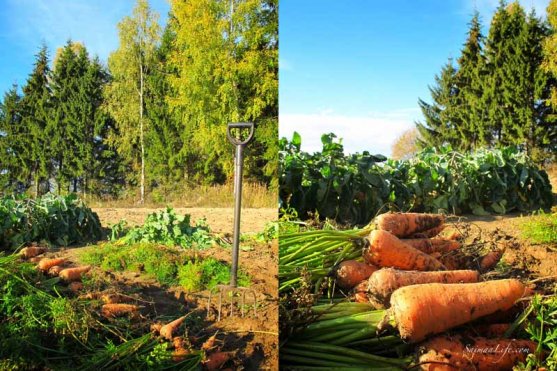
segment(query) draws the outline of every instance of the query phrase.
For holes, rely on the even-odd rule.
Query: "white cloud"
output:
[[[322,134],[333,132],[339,138],[343,139],[345,153],[361,152],[366,150],[373,154],[391,155],[391,146],[397,137],[404,131],[413,127],[415,119],[419,117],[419,109],[402,109],[388,112],[372,112],[365,116],[346,116],[327,111],[316,114],[279,114],[279,136],[291,139],[293,132],[297,131],[302,136],[302,150],[309,152],[321,151],[322,147],[320,138]]]

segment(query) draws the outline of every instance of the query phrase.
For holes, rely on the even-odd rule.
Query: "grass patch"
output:
[[[204,260],[194,259],[190,256],[175,249],[152,243],[142,242],[125,246],[107,243],[83,253],[79,259],[84,263],[98,266],[106,270],[121,271],[125,270],[139,272],[156,279],[159,283],[166,286],[181,285],[186,291],[193,292],[212,288],[219,284],[229,283],[230,266],[213,258],[209,258]],[[241,286],[248,286],[250,282],[249,276],[240,271],[238,279]]]
[[[213,258],[209,258],[202,261],[195,262],[191,261],[178,268],[178,277],[179,283],[186,291],[191,292],[199,291],[205,288],[211,290],[220,284],[225,284],[229,283],[230,277],[230,266]],[[241,271],[238,274],[238,286],[249,286],[250,281],[248,275]]]
[[[547,214],[543,213],[531,217],[528,221],[523,223],[520,228],[523,236],[535,244],[557,244],[557,213]]]
[[[224,207],[229,208],[234,206],[234,200],[233,183],[232,182],[222,185],[213,185],[209,186],[188,184],[185,185],[181,184],[170,187],[161,187],[149,191],[146,195],[145,203],[140,207],[156,208],[170,206],[177,208],[182,207]],[[278,188],[274,187],[269,187],[263,184],[257,183],[245,183],[242,187],[242,206],[246,208],[277,208]],[[140,197],[138,189],[137,192],[130,192],[118,198],[88,198],[87,200],[89,207],[115,207],[122,208],[137,207]]]

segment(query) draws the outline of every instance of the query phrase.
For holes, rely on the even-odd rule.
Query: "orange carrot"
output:
[[[172,360],[175,362],[180,362],[184,361],[187,357],[187,356],[191,354],[191,353],[188,349],[182,348],[175,348],[175,349],[172,353]]]
[[[208,338],[203,344],[201,348],[202,350],[207,351],[212,349],[215,347],[216,337],[217,334],[215,332],[215,334]]]
[[[459,335],[443,335],[424,342],[421,346],[423,353],[419,357],[418,362],[422,370],[451,370],[474,371],[487,371],[510,370],[520,362],[524,362],[529,353],[534,353],[537,345],[534,341],[527,340],[505,339],[501,338],[495,339],[489,339],[481,337],[470,338]]]
[[[66,259],[64,258],[54,258],[50,259],[48,258],[44,258],[40,260],[38,265],[37,268],[42,271],[48,271],[51,267],[55,266],[59,266],[63,264],[64,263]]]
[[[410,238],[432,238],[436,236],[442,232],[445,228],[447,226],[443,224],[436,227],[429,229],[425,231],[413,234],[408,237]]]
[[[444,253],[454,250],[459,249],[462,245],[460,242],[452,240],[442,238],[438,237],[439,238],[423,238],[405,239],[401,239],[401,241],[425,253],[430,254],[437,252]]]
[[[101,300],[105,303],[112,303],[112,304],[132,301],[131,298],[125,296],[120,294],[104,294],[101,296]]]
[[[205,368],[209,371],[212,371],[220,369],[225,363],[234,357],[234,352],[216,352],[210,355],[209,355],[207,359],[204,363]]]
[[[72,268],[67,268],[60,271],[59,276],[61,279],[67,282],[76,281],[80,281],[83,274],[88,272],[91,268],[91,266],[87,265],[88,266],[84,266]]]
[[[162,323],[158,322],[151,324],[150,329],[151,332],[155,334],[159,334],[162,327],[163,326]]]
[[[483,316],[502,310],[509,309],[524,293],[525,287],[520,281],[512,279],[474,283],[445,284],[433,283],[408,286],[397,289],[392,295],[390,302],[393,316],[401,337],[410,342],[417,342],[423,340],[426,336],[440,333],[452,328],[472,321]]]
[[[484,256],[482,258],[480,262],[480,269],[484,272],[493,269],[498,263],[504,254],[505,248],[500,249],[496,250],[490,252]]]
[[[174,348],[183,348],[185,349],[187,345],[186,342],[182,336],[175,336],[177,337],[173,337],[172,341]]]
[[[48,274],[51,276],[58,276],[59,274],[64,268],[61,266],[56,265],[56,266],[51,267],[48,271]]]
[[[418,233],[427,231],[440,226],[444,224],[444,216],[440,214],[403,213],[387,213],[377,216],[376,221],[378,229],[387,231],[398,237],[406,237]]]
[[[390,268],[383,268],[373,273],[368,280],[368,292],[387,307],[392,293],[397,289],[401,287],[419,284],[432,283],[458,283],[463,282],[470,283],[479,281],[479,272],[471,270],[441,271],[435,272],[409,271],[403,271]]]
[[[366,278],[359,283],[351,290],[354,292],[367,292],[368,290],[368,281]]]
[[[47,251],[47,247],[32,246],[31,246],[23,248],[20,252],[20,255],[25,258],[27,259],[32,258],[41,254],[42,254]]]
[[[355,292],[353,298],[354,302],[361,303],[369,303],[369,298],[367,293],[359,291],[360,292]]]
[[[369,264],[379,267],[393,267],[406,270],[418,270],[422,271],[429,270],[442,270],[446,268],[436,259],[404,243],[389,232],[382,230],[373,230],[368,237],[369,247],[364,250],[364,261]]]
[[[368,278],[377,268],[362,262],[360,262],[353,260],[348,260],[338,264],[335,270],[336,281],[338,286],[343,289],[347,290],[351,289],[359,283]]]
[[[173,334],[184,321],[186,318],[186,316],[183,316],[161,327],[160,331],[160,335],[168,340],[172,340]]]
[[[129,304],[103,304],[101,312],[104,317],[109,318],[117,317],[127,315],[131,315],[133,316],[137,314],[139,307],[135,305]]]

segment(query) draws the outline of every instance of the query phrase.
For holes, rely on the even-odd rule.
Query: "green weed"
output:
[[[82,254],[81,259],[83,263],[100,266],[104,269],[119,271],[130,270],[144,273],[148,276],[156,279],[160,284],[168,286],[179,284],[187,291],[192,292],[213,288],[219,284],[229,283],[230,266],[213,258],[202,260],[193,260],[179,251],[160,245],[142,242],[130,245],[119,245],[108,243],[100,246],[96,249],[88,251]],[[244,286],[249,285],[250,280],[247,274],[240,271],[238,277],[239,285]]]
[[[540,213],[540,214],[530,217],[529,221],[523,223],[520,228],[524,237],[528,239],[535,244],[557,244],[557,213],[548,214],[544,213]]]
[[[536,355],[530,355],[527,359],[526,364],[524,368],[530,370],[545,367],[550,370],[557,370],[557,295],[544,299],[536,295],[532,300],[530,306],[526,310],[526,314],[530,313],[526,319],[525,330],[530,339],[538,343],[536,351]],[[541,355],[545,353],[545,359],[543,362]]]
[[[178,268],[178,280],[180,285],[187,291],[192,292],[199,291],[203,289],[207,289],[211,290],[220,284],[225,284],[229,283],[230,277],[230,266],[213,258],[209,258],[202,261],[194,262],[190,262]],[[238,286],[247,286],[251,283],[248,275],[241,271],[238,274]]]

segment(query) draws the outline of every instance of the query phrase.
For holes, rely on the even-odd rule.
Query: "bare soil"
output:
[[[516,277],[528,280],[540,278],[549,278],[543,286],[549,291],[553,288],[557,288],[557,244],[552,245],[534,244],[522,236],[521,231],[521,225],[525,223],[530,217],[517,214],[512,214],[504,216],[471,216],[463,217],[462,221],[468,222],[472,224],[471,232],[475,234],[480,233],[483,235],[498,230],[509,236],[516,238],[517,244],[506,250],[502,258],[503,262],[509,265],[512,269],[512,275]]]
[[[205,218],[212,231],[219,233],[232,233],[233,229],[234,208],[175,208],[176,213],[180,215],[191,214],[192,222],[198,219]],[[142,225],[147,215],[162,209],[150,208],[93,208],[92,210],[98,214],[102,225],[107,227],[118,222],[123,219],[127,220],[129,226]],[[278,212],[276,208],[243,208],[241,215],[241,224],[240,228],[242,232],[260,232],[264,229],[265,224],[278,218]]]

